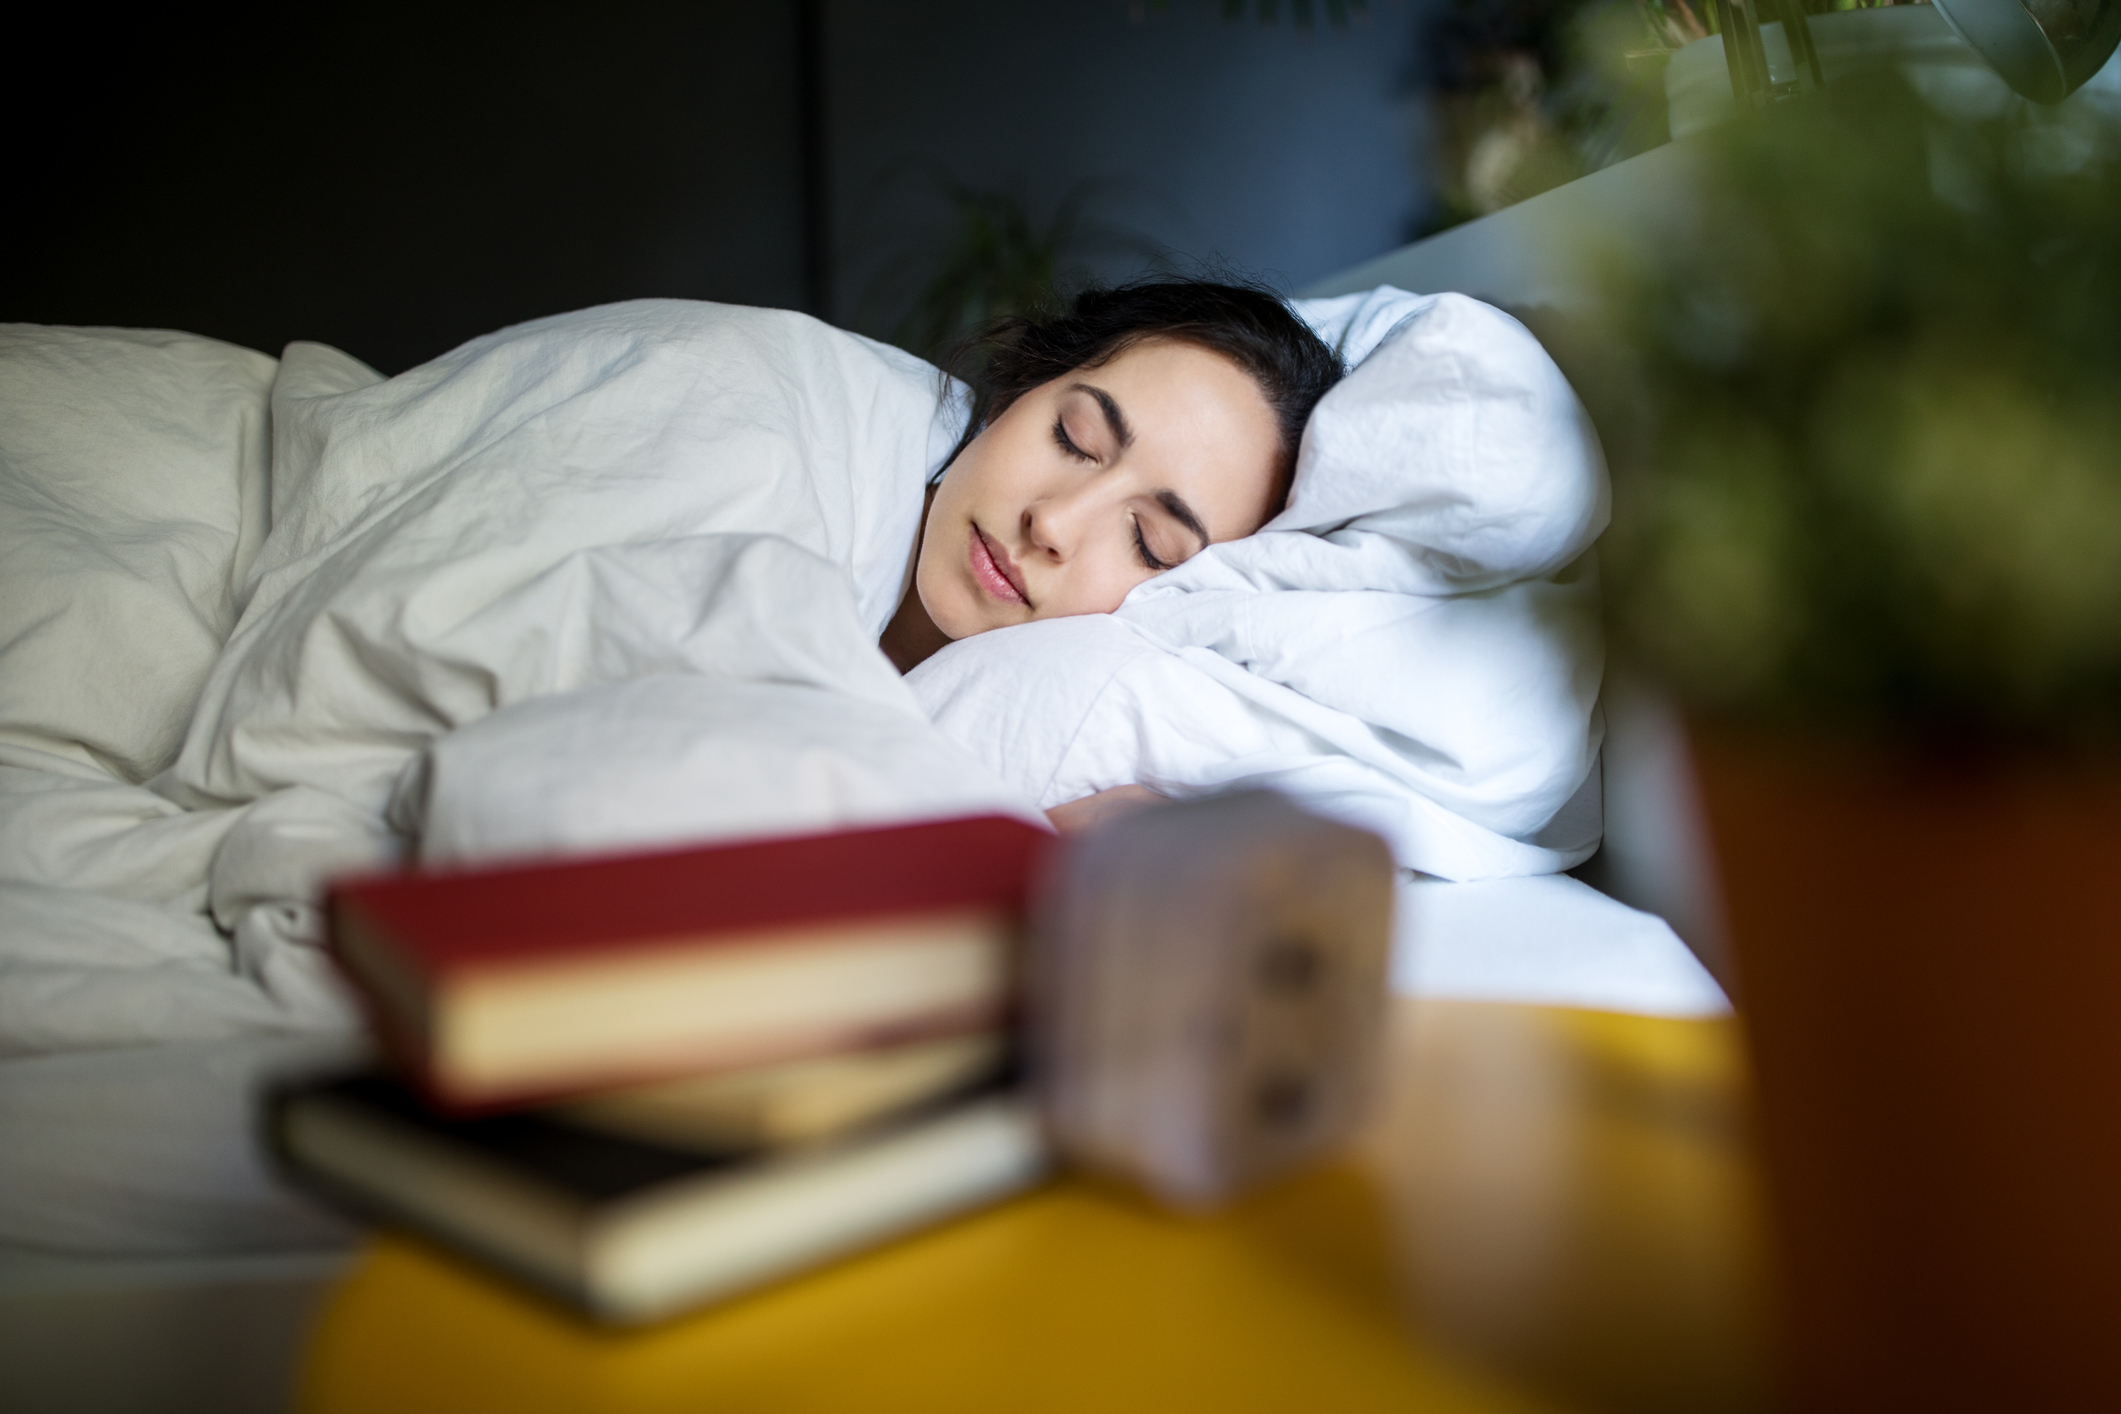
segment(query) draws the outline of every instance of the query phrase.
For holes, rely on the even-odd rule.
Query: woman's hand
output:
[[[1165,802],[1168,798],[1141,785],[1131,784],[1106,790],[1047,810],[1048,820],[1064,835],[1087,830],[1107,821],[1151,805]]]

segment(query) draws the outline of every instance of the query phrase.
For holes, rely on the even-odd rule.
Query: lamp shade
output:
[[[1934,0],[1935,7],[1964,41],[2018,93],[2037,102],[2051,104],[2059,102],[2099,71],[2121,43],[2121,0]]]

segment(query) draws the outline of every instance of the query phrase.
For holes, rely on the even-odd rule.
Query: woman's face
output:
[[[1279,433],[1275,417],[1254,380],[1231,360],[1194,345],[1152,339],[1133,346],[1102,366],[1066,375],[1021,396],[951,463],[930,505],[916,570],[915,590],[936,627],[952,639],[1034,619],[1113,611],[1133,587],[1212,543],[1251,535],[1275,513]]]

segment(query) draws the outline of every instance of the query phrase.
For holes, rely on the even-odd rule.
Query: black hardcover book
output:
[[[432,1112],[409,1088],[378,1074],[291,1087],[268,1100],[267,1122],[274,1148],[296,1180],[364,1216],[402,1224],[538,1287],[597,1319],[625,1324],[653,1320],[850,1252],[1019,1190],[1043,1174],[1046,1157],[1035,1116],[1015,1089],[991,1084],[903,1119],[824,1143],[778,1152],[680,1147],[583,1125],[546,1110],[451,1118]]]

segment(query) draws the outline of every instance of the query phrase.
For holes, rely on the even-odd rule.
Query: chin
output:
[[[972,614],[952,615],[948,623],[938,619],[938,627],[954,641],[970,637],[1004,626],[1009,622],[995,617]]]
[[[947,586],[939,593],[921,584],[917,577],[915,590],[930,620],[946,638],[955,641],[1000,626],[980,615],[975,604],[967,603],[968,593],[954,585]]]

